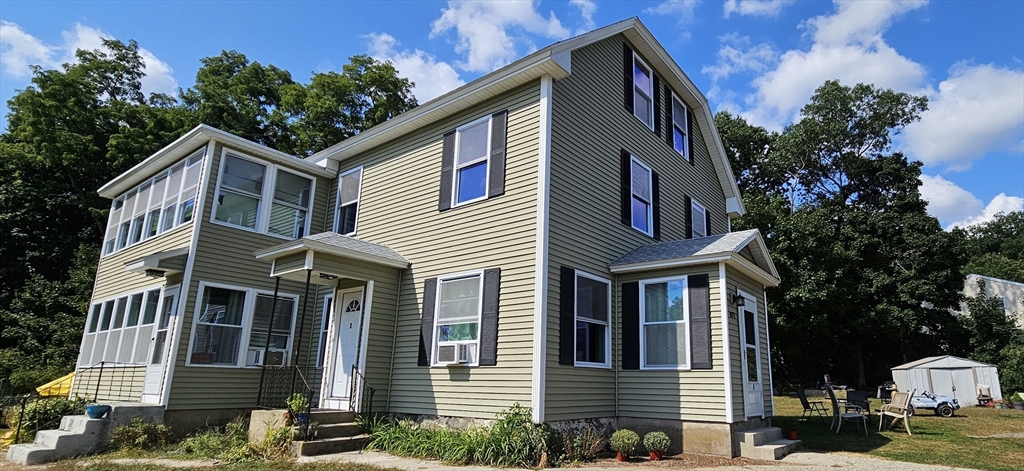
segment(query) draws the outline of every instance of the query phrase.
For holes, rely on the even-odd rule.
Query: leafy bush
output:
[[[553,465],[575,464],[593,461],[606,445],[606,440],[598,430],[591,426],[587,425],[577,430],[568,430],[555,433],[553,439],[549,441],[549,453]]]
[[[23,414],[15,417],[15,421],[11,424],[11,428],[21,427],[21,441],[32,441],[33,432],[40,430],[58,429],[60,425],[61,418],[66,415],[84,415],[88,400],[84,398],[69,399],[58,397],[33,400],[27,403]]]
[[[129,424],[118,427],[111,433],[110,442],[111,446],[116,449],[131,449],[152,450],[165,448],[171,435],[169,427],[162,424],[153,424],[136,417],[131,419]]]
[[[669,437],[664,432],[658,431],[654,431],[646,434],[643,438],[643,446],[649,451],[664,452],[669,448],[671,443]]]
[[[217,428],[212,428],[187,437],[178,446],[179,451],[191,457],[200,458],[221,458],[231,450],[247,445],[248,439],[247,424],[241,416],[228,423],[223,429]]]
[[[293,437],[293,433],[290,427],[280,427],[267,430],[266,435],[260,443],[245,443],[231,448],[221,454],[221,458],[234,462],[245,461],[267,461],[280,459],[290,454],[290,447]]]
[[[613,450],[617,452],[629,455],[633,453],[639,443],[640,439],[637,433],[628,429],[622,429],[613,433],[610,440],[610,445]]]

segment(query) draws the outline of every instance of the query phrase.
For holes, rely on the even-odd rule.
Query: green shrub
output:
[[[549,454],[554,465],[575,464],[593,461],[606,445],[606,441],[602,434],[592,426],[587,425],[577,430],[569,430],[555,433],[549,447]]]
[[[22,432],[20,442],[31,441],[35,431],[41,430],[58,429],[62,417],[68,415],[84,415],[88,400],[84,398],[69,399],[63,398],[46,398],[31,401],[27,403],[23,414],[18,413],[14,416],[15,420],[11,424],[12,429],[20,426]]]
[[[628,429],[622,429],[613,433],[610,440],[610,446],[614,451],[628,455],[633,454],[640,440],[637,433]]]
[[[669,448],[671,443],[668,435],[660,431],[653,431],[646,434],[643,438],[643,446],[649,451],[664,452]]]
[[[171,435],[169,428],[162,424],[153,424],[136,417],[131,419],[129,424],[118,427],[111,433],[110,443],[113,448],[121,450],[126,449],[154,450],[166,447]]]
[[[223,428],[211,428],[187,437],[179,443],[178,450],[191,457],[200,458],[221,458],[226,453],[233,449],[246,445],[248,441],[247,423],[240,417],[231,421]]]
[[[291,427],[278,427],[267,430],[266,434],[262,441],[258,443],[245,442],[229,449],[219,456],[223,459],[234,462],[249,461],[268,461],[281,459],[289,455],[293,436]]]

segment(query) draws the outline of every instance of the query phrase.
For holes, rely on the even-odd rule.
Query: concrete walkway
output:
[[[844,453],[824,453],[796,452],[777,462],[761,464],[746,464],[738,466],[723,466],[699,468],[685,468],[694,471],[822,471],[847,470],[892,471],[977,471],[966,468],[960,468],[893,461]],[[408,471],[510,471],[505,469],[471,466],[447,466],[440,462],[398,457],[374,451],[362,451],[300,458],[298,462],[342,462],[366,464],[396,468]],[[624,466],[565,468],[577,471],[620,471],[630,468],[641,468],[676,469],[663,463],[636,463]]]

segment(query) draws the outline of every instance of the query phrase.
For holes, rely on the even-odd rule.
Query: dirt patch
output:
[[[687,469],[728,466],[777,465],[777,462],[751,459],[739,457],[732,459],[719,456],[697,454],[693,453],[685,453],[665,457],[659,461],[653,461],[646,457],[635,457],[627,462],[619,462],[613,457],[599,459],[592,463],[585,463],[580,467],[595,468],[610,468],[633,467]]]

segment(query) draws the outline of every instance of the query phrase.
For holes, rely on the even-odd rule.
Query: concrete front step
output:
[[[59,430],[67,431],[72,433],[81,434],[90,434],[92,435],[101,434],[105,435],[111,423],[109,419],[92,419],[84,415],[75,415],[73,416],[65,416],[61,418]]]
[[[740,456],[753,459],[770,460],[777,460],[781,459],[797,448],[801,444],[801,440],[783,440],[782,431],[779,427],[764,427],[734,432],[734,438],[739,446]]]
[[[765,460],[778,460],[783,458],[798,448],[802,442],[798,440],[781,439],[760,445],[748,450],[747,454],[742,454],[743,457]]]
[[[310,414],[310,420],[316,422],[321,425],[330,424],[340,424],[353,422],[355,416],[355,412],[349,411],[327,410],[312,410]]]
[[[763,427],[750,429],[734,432],[734,434],[739,441],[740,446],[759,446],[766,443],[782,439],[783,435],[781,428],[775,427]]]
[[[57,451],[53,449],[40,444],[33,443],[31,444],[23,444],[11,445],[7,454],[7,461],[18,464],[25,465],[32,465],[48,463],[57,461],[61,458]]]
[[[363,431],[361,427],[353,423],[343,423],[339,424],[320,424],[317,426],[316,433],[317,440],[320,440],[334,438],[349,437],[361,435]]]
[[[297,441],[292,444],[295,454],[300,457],[355,451],[363,449],[369,441],[369,435],[359,435],[357,436],[322,439],[311,441]]]

